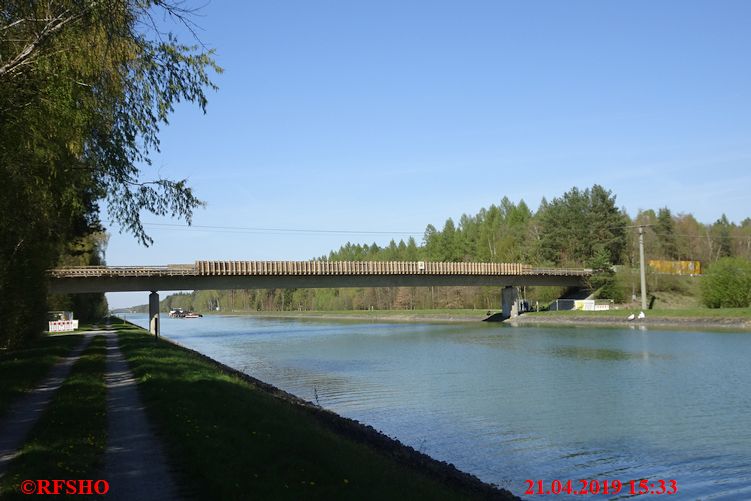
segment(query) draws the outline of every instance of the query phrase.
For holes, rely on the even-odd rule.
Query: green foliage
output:
[[[589,263],[589,267],[593,269],[594,273],[589,280],[589,288],[593,291],[597,291],[599,298],[612,300],[619,303],[625,299],[624,287],[618,276],[613,269],[608,251],[602,248],[596,250],[594,255]]]
[[[731,225],[725,214],[722,214],[721,218],[714,223],[713,230],[717,244],[717,253],[718,257],[728,257],[733,255],[733,252],[731,238]]]
[[[659,209],[655,228],[655,232],[661,249],[662,257],[670,260],[674,260],[678,259],[678,252],[675,233],[673,217],[669,209],[667,207]]]
[[[680,294],[687,294],[691,292],[690,283],[687,281],[692,279],[692,277],[686,276],[662,274],[651,272],[647,274],[647,290],[654,292],[658,291],[663,292],[672,292]]]
[[[599,251],[606,251],[613,263],[620,264],[623,260],[626,243],[626,227],[629,221],[627,216],[615,206],[615,195],[597,184],[590,189],[581,190],[573,188],[562,196],[548,203],[538,214],[540,221],[540,241],[541,255],[544,259],[559,265],[570,265],[588,261]]]
[[[598,248],[595,252],[592,258],[587,263],[589,267],[594,271],[600,273],[612,273],[612,265],[609,252],[603,248]]]
[[[538,287],[526,287],[526,297],[533,308],[538,304],[541,309],[548,306],[552,302],[561,297],[567,289],[566,287],[544,286]]]
[[[712,308],[729,308],[748,307],[751,303],[751,261],[740,258],[731,258],[727,257],[719,260],[711,266],[702,281],[702,291],[703,301],[706,306]]]
[[[112,0],[107,2],[59,0],[44,2],[8,0],[0,10],[0,179],[0,293],[0,347],[14,344],[41,331],[46,315],[46,271],[70,250],[68,242],[76,242],[100,230],[98,202],[106,199],[109,216],[144,244],[151,242],[139,218],[145,213],[176,216],[190,222],[193,210],[202,204],[183,180],[149,179],[141,166],[149,166],[149,154],[159,148],[158,133],[177,101],[196,102],[203,111],[207,103],[204,90],[215,88],[209,77],[210,71],[220,72],[209,53],[180,43],[174,37],[149,31],[151,17],[160,11],[185,22],[186,8],[167,2]],[[91,315],[102,308],[87,300]]]
[[[617,303],[621,303],[625,302],[628,296],[628,292],[619,274],[612,274],[607,281],[603,283],[599,290],[598,297],[604,299],[610,299]]]
[[[50,310],[60,310],[73,311],[76,318],[84,322],[92,322],[100,320],[108,315],[108,305],[104,293],[91,293],[89,294],[59,294],[51,295],[48,299],[48,306]],[[62,267],[71,266],[95,266],[104,265],[104,251],[109,237],[103,232],[95,232],[75,240],[65,246],[57,265]]]

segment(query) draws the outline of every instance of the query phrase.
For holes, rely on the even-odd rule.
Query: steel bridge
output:
[[[136,291],[151,291],[149,300],[152,333],[158,334],[158,291],[163,290],[302,288],[459,286],[499,286],[502,290],[502,308],[504,316],[511,316],[511,308],[516,296],[514,287],[524,285],[581,286],[592,273],[592,269],[574,268],[545,268],[516,263],[441,262],[417,261],[335,261],[314,260],[310,261],[197,261],[192,264],[176,264],[161,266],[109,266],[57,268],[49,271],[49,290],[54,293],[82,293]]]

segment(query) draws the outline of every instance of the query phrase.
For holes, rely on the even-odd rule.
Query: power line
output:
[[[720,237],[715,235],[711,235],[687,234],[681,234],[661,233],[653,232],[654,235],[659,236],[670,236],[688,238],[693,238],[704,239],[708,238],[716,240],[719,239],[726,239],[749,240],[751,239],[751,235],[743,236],[735,236],[729,235]]]
[[[409,232],[405,231],[384,231],[364,230],[316,229],[294,228],[243,227],[237,226],[201,225],[188,225],[169,223],[158,223],[144,222],[144,226],[167,230],[180,231],[207,231],[219,233],[255,233],[278,234],[298,234],[361,235],[403,235],[408,236],[421,235],[424,233],[420,231]]]
[[[324,229],[254,227],[207,225],[189,225],[170,223],[162,223],[144,222],[144,226],[159,229],[175,231],[205,231],[219,233],[242,233],[288,234],[355,235],[392,235],[419,236],[423,235],[424,231],[386,231],[364,230]],[[713,235],[665,233],[652,230],[651,234],[658,236],[669,236],[701,239],[718,237]],[[624,228],[654,227],[654,224],[649,224],[637,225],[607,226],[603,229]],[[736,236],[730,235],[721,237],[737,240],[749,240],[751,236]]]

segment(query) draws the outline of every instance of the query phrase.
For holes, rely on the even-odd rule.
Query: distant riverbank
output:
[[[497,313],[497,310],[447,309],[436,309],[434,310],[351,310],[329,311],[282,311],[248,312],[237,311],[229,312],[216,312],[222,315],[238,315],[265,318],[319,319],[324,320],[349,320],[383,322],[473,322],[485,320],[490,314]]]
[[[751,330],[751,308],[729,309],[710,309],[694,308],[692,309],[658,310],[647,310],[645,319],[627,320],[628,315],[640,311],[627,309],[598,312],[568,311],[554,312],[530,312],[505,322],[514,325],[536,324],[555,325],[576,325],[625,326],[632,325],[639,326],[725,328]],[[239,315],[263,318],[309,319],[320,320],[345,320],[379,322],[400,322],[473,323],[485,320],[498,310],[444,309],[434,310],[359,310],[327,311],[280,311],[258,312],[221,312],[222,315]]]
[[[729,309],[695,309],[657,310],[646,310],[644,319],[635,319],[630,321],[626,318],[632,313],[638,314],[639,310],[613,310],[602,312],[594,312],[572,311],[528,313],[507,321],[514,325],[536,324],[555,325],[571,325],[630,326],[683,327],[710,328],[725,328],[751,330],[751,309],[747,308]]]

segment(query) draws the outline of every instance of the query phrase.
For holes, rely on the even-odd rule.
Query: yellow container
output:
[[[658,273],[678,275],[698,275],[702,274],[701,265],[701,261],[682,261],[660,260],[648,260],[648,266]]]

